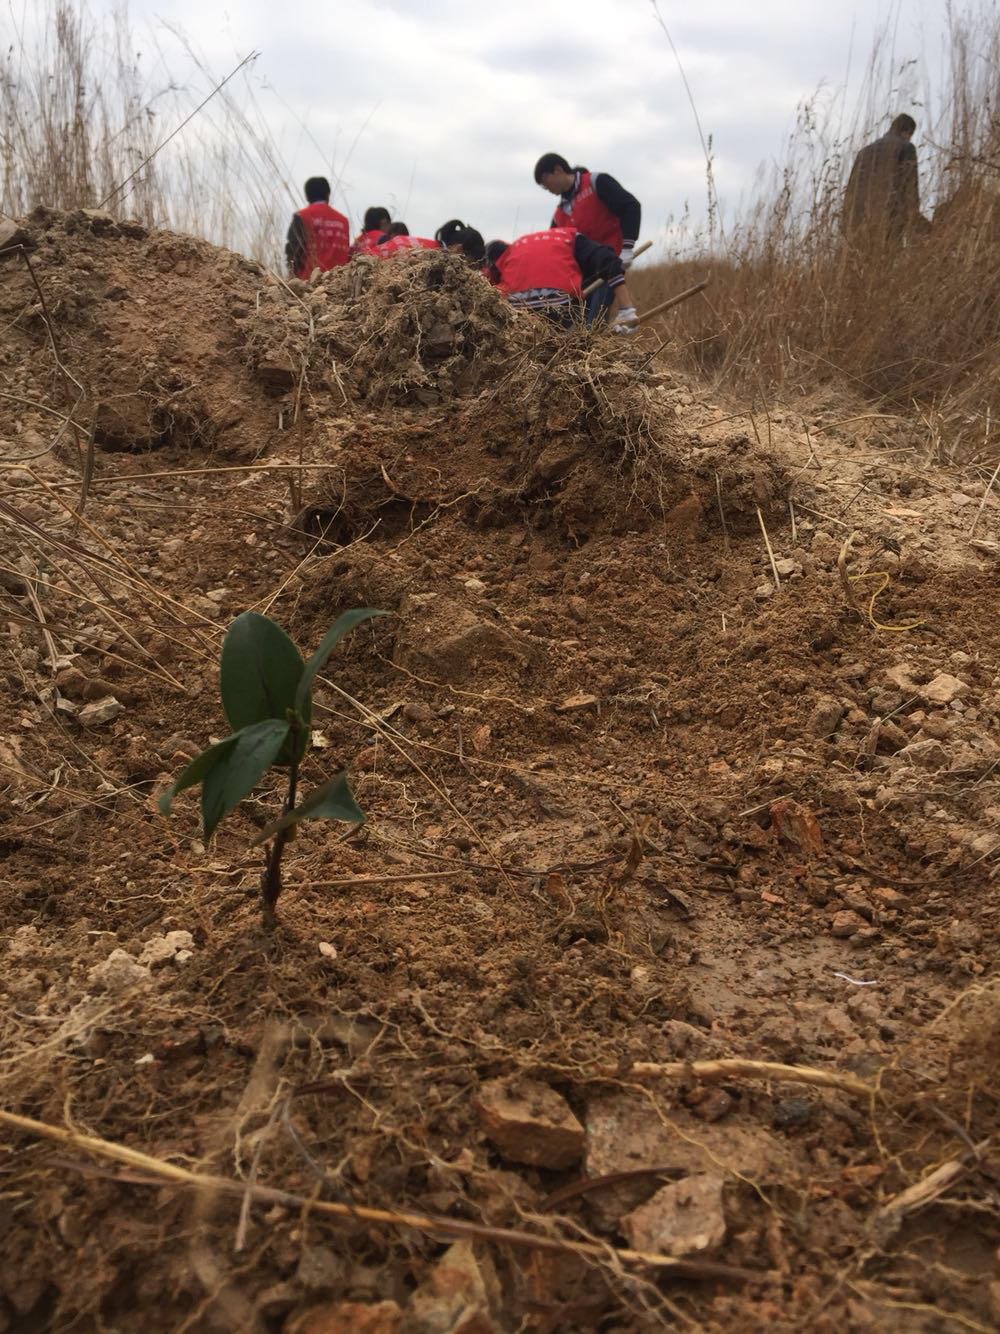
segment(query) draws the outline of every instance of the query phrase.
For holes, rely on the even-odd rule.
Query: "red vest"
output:
[[[308,279],[315,268],[324,271],[347,264],[350,256],[348,219],[324,202],[317,202],[297,211],[304,225],[306,242],[304,259],[295,271],[297,278]]]
[[[372,253],[379,258],[385,259],[397,254],[417,249],[427,249],[436,250],[441,248],[439,242],[433,239],[411,236],[396,236],[383,243],[376,246]]]
[[[582,295],[582,274],[574,256],[574,247],[577,231],[571,226],[562,226],[545,231],[524,235],[513,242],[498,258],[496,267],[500,275],[499,289],[505,294],[509,294],[543,288],[565,291],[575,297]]]
[[[560,204],[553,217],[553,227],[573,227],[587,238],[611,248],[620,255],[623,239],[620,221],[598,197],[594,189],[592,173],[585,171],[580,174],[580,183],[567,212]]]
[[[359,233],[351,245],[351,253],[355,255],[370,254],[374,253],[380,237],[383,233],[381,228]]]

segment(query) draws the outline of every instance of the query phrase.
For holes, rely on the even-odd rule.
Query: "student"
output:
[[[560,198],[550,225],[555,228],[565,226],[572,227],[590,240],[609,247],[619,256],[625,269],[630,266],[641,223],[641,206],[638,200],[607,173],[593,173],[581,166],[571,168],[567,160],[555,152],[544,153],[535,165],[534,182]],[[611,292],[604,286],[588,300],[587,318],[589,324],[611,305]]]
[[[296,277],[307,281],[315,270],[323,272],[348,263],[350,255],[348,219],[329,205],[331,186],[325,178],[309,178],[304,188],[307,205],[294,215],[287,234],[285,254],[290,269]]]
[[[916,128],[916,120],[904,113],[894,119],[887,133],[861,149],[854,162],[845,192],[843,220],[844,230],[852,239],[892,245],[900,244],[915,233],[927,230],[928,224],[920,212],[917,152],[911,141]]]
[[[637,325],[637,313],[625,279],[625,270],[620,258],[610,247],[596,243],[569,226],[523,235],[511,244],[493,240],[486,249],[486,258],[491,280],[516,308],[538,311],[566,327],[582,322],[583,288],[596,278],[603,279],[610,293],[615,315],[613,332],[633,332]]]
[[[391,218],[388,210],[381,206],[372,206],[367,209],[364,216],[363,229],[353,241],[351,247],[351,255],[366,254],[371,253],[391,224]]]
[[[433,239],[406,235],[394,236],[384,240],[376,247],[376,254],[381,258],[387,258],[393,255],[415,249],[443,249],[461,255],[477,266],[483,263],[485,256],[485,246],[481,233],[457,220],[452,220],[439,228]]]

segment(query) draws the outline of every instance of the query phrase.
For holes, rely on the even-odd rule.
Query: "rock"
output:
[[[772,1113],[772,1123],[776,1128],[787,1129],[806,1125],[811,1121],[815,1113],[815,1105],[807,1099],[802,1097],[787,1097],[775,1103]]]
[[[598,708],[600,700],[597,695],[582,693],[565,698],[560,704],[554,706],[556,713],[565,713],[580,712]]]
[[[906,902],[906,896],[892,888],[888,887],[877,887],[870,890],[870,896],[880,904],[886,907],[893,907]]]
[[[948,927],[948,937],[953,945],[961,951],[971,951],[977,948],[982,942],[982,930],[973,923],[967,921],[953,920]]]
[[[500,1304],[500,1285],[489,1259],[478,1260],[470,1241],[463,1240],[452,1244],[438,1262],[428,1279],[412,1296],[407,1308],[407,1329],[415,1334],[499,1334],[499,1328],[491,1318],[490,1308]]]
[[[395,1301],[385,1301],[375,1304],[344,1301],[325,1305],[315,1306],[286,1321],[283,1327],[283,1334],[398,1334],[402,1326],[403,1312]]]
[[[18,224],[14,219],[0,214],[0,251],[8,250],[18,246],[31,247],[33,243],[29,232]],[[15,259],[16,255],[3,255],[3,259],[8,260]]]
[[[318,946],[319,952],[322,957],[331,962],[336,961],[338,957],[338,952],[336,948],[332,943],[324,941],[319,941]]]
[[[139,957],[139,964],[154,969],[175,959],[181,950],[189,955],[194,943],[191,933],[185,930],[176,930],[165,934],[153,936],[144,946]]]
[[[22,960],[38,954],[41,947],[41,940],[37,928],[31,924],[25,924],[15,930],[9,942],[8,949],[8,955],[11,960]]]
[[[913,676],[911,668],[905,664],[897,664],[887,669],[882,675],[882,678],[888,686],[892,687],[901,692],[906,696],[911,696],[919,692],[919,687]]]
[[[844,705],[838,700],[830,696],[824,696],[816,703],[809,716],[806,726],[806,730],[809,735],[816,738],[824,738],[832,735],[836,730],[846,710]]]
[[[780,577],[794,577],[802,574],[802,567],[799,562],[789,557],[775,559],[775,568]]]
[[[632,1248],[642,1251],[673,1255],[678,1257],[709,1252],[720,1246],[726,1235],[726,1222],[722,1201],[723,1178],[713,1173],[706,1173],[691,1176],[662,1188],[647,1202],[621,1219],[623,1230]]]
[[[727,1114],[735,1104],[734,1099],[723,1089],[716,1085],[695,1087],[684,1099],[685,1103],[699,1119],[710,1122],[718,1121]]]
[[[473,577],[464,582],[464,586],[467,591],[473,594],[478,595],[485,593],[487,586],[482,580]]]
[[[857,913],[852,910],[842,910],[835,914],[831,923],[831,933],[838,938],[846,938],[851,937],[866,926],[864,919]]]
[[[765,581],[756,587],[754,591],[754,596],[756,600],[761,601],[766,600],[772,596],[775,590],[770,581]]]
[[[583,450],[579,445],[567,439],[558,441],[546,447],[536,459],[533,470],[536,477],[544,481],[555,481],[566,475],[583,455]]]
[[[816,817],[808,808],[791,798],[783,798],[771,803],[769,810],[771,824],[782,841],[790,845],[803,855],[808,856],[816,855],[822,851],[823,843],[822,834]]]
[[[505,1157],[514,1161],[556,1169],[568,1168],[580,1160],[587,1144],[583,1128],[564,1099],[547,1085],[528,1079],[493,1080],[483,1085],[475,1103],[484,1131]]]
[[[939,673],[927,684],[919,688],[918,694],[926,702],[933,705],[944,706],[949,704],[968,693],[969,687],[967,683],[948,673]]]
[[[328,1289],[333,1290],[339,1287],[344,1281],[345,1263],[331,1248],[320,1245],[310,1245],[303,1248],[296,1273],[296,1281],[310,1293]]]
[[[913,766],[932,771],[946,768],[948,763],[948,754],[939,741],[931,739],[913,741],[897,752],[900,758]]]
[[[112,694],[96,700],[81,707],[77,716],[79,720],[84,726],[93,727],[106,725],[121,715],[124,711],[124,707]]]
[[[729,1170],[761,1183],[786,1180],[799,1170],[786,1142],[763,1128],[748,1128],[732,1118],[721,1124],[699,1122],[687,1108],[672,1108],[669,1122],[664,1123],[642,1095],[616,1090],[596,1095],[589,1101],[586,1118],[587,1145],[586,1174],[589,1178],[652,1167],[692,1175],[718,1170],[718,1162],[724,1162]],[[649,1181],[614,1184],[590,1195],[589,1207],[603,1226],[616,1226],[621,1214],[639,1205],[648,1195]],[[781,1016],[791,1033],[792,1025],[787,1016]]]
[[[104,990],[111,994],[119,994],[136,986],[148,984],[151,980],[150,968],[137,962],[123,949],[115,949],[105,960],[91,968],[88,975],[88,982],[92,987]]]
[[[411,701],[403,706],[403,715],[408,721],[420,723],[428,723],[433,721],[435,716],[431,707],[425,701]]]

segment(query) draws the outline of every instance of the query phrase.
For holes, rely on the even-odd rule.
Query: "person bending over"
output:
[[[433,239],[406,235],[394,236],[384,240],[376,247],[376,254],[381,258],[388,258],[393,255],[416,249],[447,250],[461,255],[474,265],[482,265],[485,255],[485,247],[481,233],[455,219],[439,228]]]
[[[626,271],[630,265],[641,224],[641,204],[610,174],[593,172],[582,166],[571,167],[566,159],[556,152],[542,154],[535,166],[534,181],[551,193],[560,197],[550,225],[554,228],[573,227],[588,239],[611,248],[621,259]],[[604,286],[588,299],[587,318],[590,324],[612,305],[611,290]]]
[[[609,289],[614,314],[613,332],[632,332],[637,326],[637,313],[626,282],[623,262],[611,247],[596,243],[573,228],[564,226],[522,236],[510,244],[499,240],[491,242],[485,251],[490,278],[516,308],[537,311],[567,327],[582,323],[583,287],[600,278]]]
[[[306,181],[304,189],[307,205],[295,213],[287,234],[285,252],[289,268],[296,277],[307,281],[315,270],[324,272],[347,263],[350,257],[349,230],[347,218],[329,205],[331,186],[326,178],[311,178]]]
[[[388,210],[381,206],[372,206],[366,210],[363,222],[363,229],[353,241],[351,247],[351,255],[366,254],[371,254],[383,235],[391,225],[391,218]]]

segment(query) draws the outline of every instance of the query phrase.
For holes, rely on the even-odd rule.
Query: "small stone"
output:
[[[329,961],[335,961],[338,957],[338,951],[334,945],[325,941],[319,941],[318,946],[319,952],[321,956]]]
[[[331,1248],[320,1245],[310,1245],[303,1249],[296,1273],[296,1281],[309,1292],[317,1292],[328,1289],[333,1291],[343,1283],[345,1267],[344,1261]]]
[[[815,1111],[814,1104],[806,1098],[800,1097],[787,1097],[775,1103],[772,1114],[772,1124],[778,1129],[787,1129],[806,1125],[813,1118]]]
[[[851,910],[843,910],[835,914],[831,923],[831,933],[838,938],[849,938],[867,926],[864,920],[858,913]]]
[[[948,763],[948,754],[939,741],[931,739],[913,741],[897,752],[900,758],[913,766],[932,771],[946,768]]]
[[[155,1063],[155,1056],[151,1053],[146,1053],[135,1061],[135,1066],[140,1067],[148,1066]]]
[[[23,228],[13,219],[4,215],[0,215],[0,250],[9,250],[18,246],[29,247],[33,245],[29,232]],[[3,259],[17,258],[16,256],[4,255]]]
[[[148,984],[151,980],[151,973],[149,968],[136,962],[127,952],[121,949],[116,949],[103,961],[89,970],[88,981],[91,987],[104,990],[111,994],[120,994],[135,986]]]
[[[465,589],[469,592],[477,595],[485,593],[487,586],[483,581],[477,578],[470,578],[464,582]]]
[[[543,1083],[527,1079],[493,1080],[483,1085],[475,1103],[484,1132],[505,1157],[514,1161],[556,1169],[568,1168],[579,1161],[585,1149],[586,1140],[583,1128],[562,1096]]]
[[[124,706],[114,696],[110,695],[85,705],[79,709],[78,719],[84,726],[93,727],[106,725],[121,715],[124,711]]]
[[[189,957],[194,943],[192,934],[185,930],[176,930],[165,934],[153,936],[145,944],[139,956],[139,964],[154,969],[175,959],[179,951],[187,951]]]
[[[734,1099],[723,1089],[717,1086],[710,1085],[697,1087],[686,1096],[685,1103],[697,1117],[708,1122],[718,1121],[730,1112],[735,1104]]]
[[[403,715],[408,721],[422,723],[431,722],[434,717],[433,709],[424,701],[411,701],[403,706]]]
[[[792,577],[802,574],[802,567],[799,562],[789,557],[776,559],[775,566],[777,572],[780,577]]]
[[[906,896],[892,888],[888,887],[876,887],[869,891],[871,897],[884,906],[892,907],[906,902]]]
[[[771,824],[781,841],[790,845],[806,857],[821,853],[823,845],[822,832],[815,816],[809,808],[791,798],[782,798],[770,804],[769,811]]]
[[[495,1270],[487,1257],[478,1258],[470,1241],[462,1240],[451,1245],[435,1266],[428,1278],[414,1293],[407,1307],[408,1328],[419,1334],[500,1334],[490,1315],[490,1307],[501,1303],[501,1291]]]
[[[722,1203],[723,1177],[710,1173],[691,1175],[681,1181],[661,1188],[649,1201],[625,1216],[620,1222],[631,1247],[637,1250],[681,1257],[693,1254],[703,1254],[719,1247],[725,1238],[727,1226]]]
[[[844,705],[838,700],[830,696],[824,696],[816,703],[809,716],[806,726],[806,730],[809,735],[818,738],[824,738],[832,735],[836,730],[846,710]]]
[[[761,601],[766,600],[773,596],[775,590],[773,584],[769,581],[765,581],[756,587],[754,591],[754,596],[756,600]]]
[[[929,683],[919,688],[919,693],[922,699],[931,704],[942,706],[948,705],[960,697],[968,693],[969,687],[967,683],[948,673],[939,673]]]
[[[555,707],[555,712],[562,713],[579,712],[597,708],[600,702],[599,696],[591,694],[579,694],[568,697]]]
[[[972,922],[956,920],[950,923],[948,930],[948,936],[953,945],[958,949],[964,951],[972,951],[980,945],[982,940],[982,930]]]

